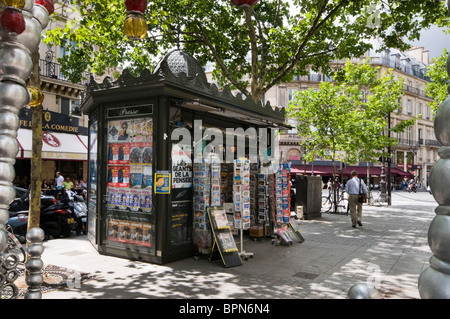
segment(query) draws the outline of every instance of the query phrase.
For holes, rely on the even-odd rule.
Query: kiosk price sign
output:
[[[155,175],[154,182],[154,193],[157,194],[170,194],[171,188],[171,175],[170,171],[156,171],[154,177]]]

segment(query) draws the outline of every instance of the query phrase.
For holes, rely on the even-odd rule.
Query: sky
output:
[[[420,39],[412,42],[411,44],[414,46],[421,46],[428,50],[430,54],[430,63],[431,59],[441,55],[446,48],[450,53],[450,34],[445,34],[442,29],[434,26],[429,29],[426,29],[422,31]]]

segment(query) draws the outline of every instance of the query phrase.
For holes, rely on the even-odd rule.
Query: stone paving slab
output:
[[[321,218],[299,221],[302,235],[305,239],[304,243],[295,243],[290,247],[273,245],[270,240],[255,241],[249,238],[244,241],[244,251],[253,252],[254,257],[244,261],[242,266],[227,268],[219,261],[210,263],[207,256],[186,259],[165,265],[157,265],[100,255],[84,236],[47,241],[43,258],[44,264],[53,264],[76,269],[98,277],[76,287],[45,293],[42,299],[126,299],[143,298],[158,299],[162,298],[183,299],[347,299],[347,292],[355,283],[374,282],[385,299],[420,299],[417,287],[418,278],[423,270],[428,267],[428,260],[432,254],[427,243],[427,232],[437,204],[428,192],[409,193],[393,192],[392,205],[379,207],[363,205],[363,227],[352,228],[349,215],[323,214]]]

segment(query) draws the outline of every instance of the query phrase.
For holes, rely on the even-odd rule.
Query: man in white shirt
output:
[[[55,199],[60,191],[63,195],[62,189],[63,191],[63,186],[64,178],[60,173],[58,170],[56,173],[56,180],[55,178],[56,184],[55,197]]]
[[[348,202],[350,213],[352,225],[353,228],[356,228],[356,224],[362,227],[362,204],[358,200],[358,195],[361,193],[367,194],[368,192],[367,188],[363,180],[358,178],[358,175],[356,171],[352,171],[351,176],[352,174],[352,178],[346,183],[345,190],[349,195]]]

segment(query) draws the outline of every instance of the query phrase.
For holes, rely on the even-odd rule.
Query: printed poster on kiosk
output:
[[[171,188],[171,173],[168,171],[157,171],[155,172],[154,185],[154,193],[157,194],[170,194]]]
[[[107,168],[107,208],[110,210],[118,209],[124,211],[128,210],[133,212],[142,213],[150,213],[152,210],[152,183],[153,179],[152,164],[152,145],[153,124],[150,118],[143,119],[121,120],[108,121]]]

